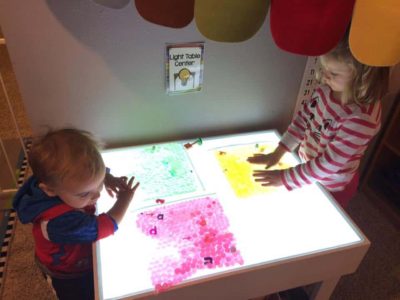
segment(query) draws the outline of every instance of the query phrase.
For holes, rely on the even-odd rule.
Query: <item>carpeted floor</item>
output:
[[[27,117],[24,105],[19,91],[17,82],[7,50],[6,45],[0,43],[0,71],[8,97],[9,103],[14,113],[19,130],[23,137],[32,137],[32,132],[31,127]],[[2,88],[0,86],[0,138],[3,144],[11,165],[12,166],[18,165],[19,155],[22,149],[18,137],[17,130],[11,114],[6,95]],[[15,189],[15,184],[11,176],[3,149],[0,149],[0,190],[6,190]],[[9,196],[2,193],[0,196],[0,209],[9,208]],[[3,38],[2,34],[0,28],[0,38]]]
[[[56,298],[49,286],[36,266],[33,259],[34,247],[30,225],[23,225],[17,220],[11,246],[8,251],[8,257],[6,273],[4,280],[3,289],[1,299],[7,300],[51,300]]]
[[[400,300],[400,230],[387,220],[387,219],[371,202],[364,194],[358,194],[350,203],[348,210],[350,216],[371,242],[371,246],[369,250],[356,273],[342,277],[330,300]]]
[[[0,45],[0,71],[4,81],[7,93],[17,120],[18,126],[23,137],[28,137],[32,136],[32,130],[28,118],[27,118],[25,109],[18,87],[17,81],[13,71],[9,56],[5,45]],[[0,137],[4,139],[13,138],[17,137],[15,126],[12,119],[5,96],[1,88],[0,89]]]

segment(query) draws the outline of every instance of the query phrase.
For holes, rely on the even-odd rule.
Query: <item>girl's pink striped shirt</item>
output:
[[[280,144],[289,151],[293,151],[299,144],[299,155],[303,163],[289,169],[283,170],[281,174],[284,185],[289,190],[317,181],[324,185],[329,191],[340,191],[350,182],[358,168],[362,157],[370,141],[379,132],[381,121],[381,107],[380,100],[372,104],[361,105],[355,104],[343,105],[333,97],[331,89],[323,85],[316,88],[310,100],[306,101],[296,115],[283,136]]]

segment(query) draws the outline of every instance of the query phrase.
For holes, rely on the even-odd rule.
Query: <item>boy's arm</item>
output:
[[[133,183],[134,177],[131,177],[125,188],[121,187],[117,192],[117,200],[113,206],[107,213],[110,217],[112,217],[114,221],[118,224],[120,223],[128,208],[131,201],[136,190],[140,183],[136,183],[133,187]]]
[[[86,243],[90,243],[110,235],[114,233],[118,229],[118,225],[111,217],[104,213],[97,216],[74,210],[64,214],[49,221],[42,222],[42,231],[45,237],[52,242],[66,244]]]
[[[120,189],[126,189],[127,187],[127,177],[124,176],[120,177],[115,177],[110,173],[110,169],[108,167],[107,170],[104,181],[104,185],[107,192],[113,199],[115,193],[116,195]]]
[[[71,244],[78,243],[89,243],[108,236],[112,234],[118,229],[118,225],[125,214],[128,207],[139,184],[138,182],[132,188],[133,180],[133,176],[127,184],[127,188],[123,190],[121,189],[118,191],[117,200],[111,209],[106,213],[101,214],[98,216],[93,215],[80,211],[71,211],[51,220],[47,223],[42,225],[42,230],[45,236],[51,241],[57,243]]]

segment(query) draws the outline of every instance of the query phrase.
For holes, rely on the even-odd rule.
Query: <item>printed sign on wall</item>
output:
[[[196,42],[198,43],[178,44],[167,44],[166,51],[166,90],[169,95],[181,94],[191,92],[201,91],[203,78],[203,66],[204,42]]]

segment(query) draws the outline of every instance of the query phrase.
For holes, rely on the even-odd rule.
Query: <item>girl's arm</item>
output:
[[[281,147],[285,148],[289,152],[293,151],[300,143],[303,140],[307,126],[307,101],[302,104],[300,108],[294,117],[285,133],[284,133],[280,142]]]
[[[247,159],[250,163],[259,164],[265,164],[267,168],[271,167],[279,162],[279,161],[286,152],[290,152],[294,150],[300,143],[304,136],[307,125],[306,110],[306,101],[301,107],[292,121],[287,130],[284,134],[278,146],[272,153],[266,154],[261,154],[257,153]]]
[[[282,181],[288,190],[291,190],[317,181],[321,181],[334,175],[339,173],[354,172],[353,166],[361,159],[370,141],[379,130],[380,124],[380,120],[371,120],[371,118],[362,118],[353,116],[346,120],[341,125],[336,134],[335,138],[328,143],[324,152],[315,158],[291,168],[282,171]],[[325,180],[324,185],[329,188],[335,188],[347,184],[335,181],[330,184]]]

